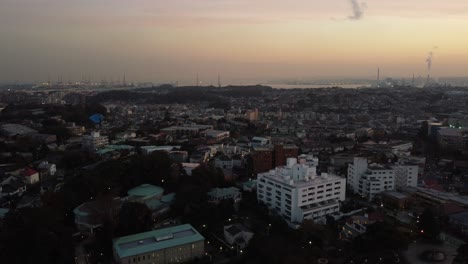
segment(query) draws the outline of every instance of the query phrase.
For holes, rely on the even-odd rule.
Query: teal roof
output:
[[[204,241],[204,237],[189,224],[188,224],[161,229],[151,231],[127,236],[114,239],[113,246],[119,258],[123,258],[143,254],[145,254],[164,249],[200,241]]]
[[[169,194],[163,196],[161,199],[162,202],[169,203],[173,202],[175,199],[175,195],[177,194],[173,193],[169,193]]]
[[[108,153],[111,152],[116,151],[112,149],[103,148],[105,149],[100,149],[96,151],[96,154],[103,155]]]
[[[75,215],[84,216],[90,215],[88,214],[90,213],[81,210],[81,208],[84,204],[84,203],[79,206],[75,208],[74,209],[73,211]]]
[[[162,195],[164,191],[164,189],[160,187],[148,184],[143,184],[141,185],[131,189],[127,192],[129,196],[143,196],[143,197],[147,196],[151,196]]]
[[[222,198],[226,196],[233,196],[240,192],[240,191],[238,188],[234,187],[230,187],[228,188],[215,188],[208,192],[207,194],[210,196],[217,198]]]
[[[162,205],[162,204],[159,200],[153,199],[149,200],[145,200],[145,203],[150,210],[155,210],[161,207]]]
[[[106,146],[107,149],[120,150],[133,150],[134,148],[133,146],[127,145],[110,145]]]
[[[7,213],[8,213],[10,209],[6,208],[0,208],[0,218],[4,218]]]
[[[249,180],[251,181],[244,182],[243,185],[248,188],[252,188],[256,186],[257,182],[256,180]]]

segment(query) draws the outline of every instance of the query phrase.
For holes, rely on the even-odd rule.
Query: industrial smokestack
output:
[[[380,68],[377,68],[377,81],[379,84],[380,80]]]

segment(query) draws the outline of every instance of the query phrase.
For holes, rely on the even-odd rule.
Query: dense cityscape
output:
[[[2,91],[1,132],[1,253],[7,263],[364,263],[412,263],[439,261],[446,263],[465,263],[468,213],[468,113],[464,112],[468,103],[468,88],[430,86],[422,88],[403,86],[348,89],[333,87],[318,89],[275,89],[265,86],[179,86],[163,85],[98,91],[92,88],[79,90],[46,87],[24,88],[12,86]],[[26,244],[29,248],[29,254],[21,254]]]

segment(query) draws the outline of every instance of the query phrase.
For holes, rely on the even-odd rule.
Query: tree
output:
[[[123,236],[138,233],[145,232],[151,229],[152,223],[152,214],[148,207],[145,204],[136,202],[127,202],[123,204],[118,217],[118,223],[116,231],[117,236]]]
[[[25,208],[10,211],[5,217],[0,235],[0,254],[2,263],[25,263],[73,263],[74,251],[72,237],[72,228],[65,226],[63,222],[65,215],[60,214],[50,208],[40,207],[38,208]]]
[[[464,243],[466,244],[461,245],[457,250],[457,254],[453,262],[455,264],[457,264],[468,263],[468,244]]]
[[[419,219],[419,225],[418,225],[420,233],[425,237],[431,239],[435,239],[439,236],[440,232],[440,226],[439,222],[434,213],[430,208],[424,210]]]
[[[408,237],[392,225],[384,222],[378,222],[371,225],[367,227],[367,232],[357,237],[353,241],[353,245],[357,251],[368,253],[369,252],[373,252],[393,250],[400,250],[407,249],[409,242]]]

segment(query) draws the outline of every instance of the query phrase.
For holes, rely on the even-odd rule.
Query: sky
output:
[[[57,80],[59,75],[64,80],[79,80],[83,76],[97,80],[119,80],[125,73],[127,80],[138,81],[194,83],[197,75],[205,83],[216,83],[219,74],[224,82],[234,83],[263,82],[280,79],[304,80],[326,78],[374,78],[378,67],[384,77],[426,76],[429,71],[427,58],[432,51],[431,76],[468,76],[468,0],[458,0],[282,0],[0,0],[0,81],[36,81]]]

